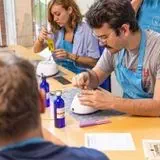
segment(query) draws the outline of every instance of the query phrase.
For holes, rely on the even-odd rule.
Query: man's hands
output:
[[[98,89],[94,90],[91,90],[91,77],[90,72],[83,72],[73,77],[72,81],[72,85],[75,87],[81,88],[82,90],[80,95],[79,96],[80,103],[83,105],[91,106],[92,107],[101,110],[109,109],[113,109],[113,107],[115,103],[116,97],[113,96],[110,92]]]
[[[90,106],[99,110],[113,109],[115,98],[111,93],[107,91],[103,91],[98,89],[94,90],[82,90],[80,96],[79,94],[79,99],[82,105],[85,105]]]
[[[75,87],[82,88],[80,89],[85,89],[89,88],[90,80],[90,76],[88,72],[83,72],[79,74],[74,77],[73,77],[72,81],[72,85]]]

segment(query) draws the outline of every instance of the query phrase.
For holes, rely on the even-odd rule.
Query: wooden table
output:
[[[43,60],[43,58],[37,54],[33,53],[32,49],[28,49],[22,46],[18,45],[12,45],[14,46],[10,46],[9,49],[13,51],[15,54],[19,56],[27,59],[32,61],[37,60]],[[50,89],[51,91],[60,90],[64,90],[65,88],[69,88],[73,86],[71,84],[67,85],[63,85],[56,80],[52,78],[47,78],[47,82],[48,81],[50,85]],[[59,71],[62,72],[63,72],[64,76],[62,77],[64,77],[70,81],[72,81],[72,78],[75,74],[72,72],[60,66],[58,66]]]
[[[71,146],[83,146],[84,144],[84,137],[85,133],[95,132],[100,132],[105,133],[103,132],[111,133],[109,132],[118,133],[131,133],[132,136],[134,141],[136,150],[134,151],[113,151],[105,152],[110,158],[112,160],[142,160],[144,159],[144,155],[142,145],[142,139],[160,139],[160,128],[159,126],[160,122],[160,118],[152,118],[125,116],[118,116],[110,118],[112,122],[112,123],[101,125],[91,127],[83,128],[79,128],[79,125],[77,121],[71,117],[67,115],[66,118],[66,127],[63,129],[58,129],[54,128],[54,124],[53,120],[43,120],[42,122],[43,126],[53,133],[56,136],[60,139],[66,144],[70,145]]]
[[[122,132],[126,133],[131,133],[132,136],[135,144],[136,150],[134,151],[113,151],[105,152],[109,157],[112,160],[142,160],[144,159],[144,155],[142,145],[142,140],[145,139],[160,139],[160,118],[142,117],[136,117],[127,115],[112,117],[111,119],[112,123],[101,125],[84,128],[80,128],[78,122],[73,118],[70,115],[66,114],[66,127],[62,129],[60,129],[54,128],[54,121],[50,116],[49,110],[47,110],[47,111],[42,117],[42,123],[43,127],[48,129],[51,133],[60,139],[66,144],[72,146],[83,146],[84,144],[84,135],[85,133],[96,132],[107,132],[122,133]],[[72,87],[71,84],[66,86],[61,84],[52,78],[53,79],[49,79],[50,87],[51,85],[51,90],[63,89],[65,88]],[[70,80],[72,79],[73,73],[61,67],[60,66],[60,70],[64,72],[67,79]],[[23,48],[21,51],[21,48],[17,46],[17,51],[19,48],[19,53],[22,51],[25,51],[25,57],[30,59],[29,56],[31,53],[31,59],[33,55],[34,54]]]

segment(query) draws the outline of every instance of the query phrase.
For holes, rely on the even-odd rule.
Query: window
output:
[[[0,46],[3,47],[1,46],[6,46],[6,31],[5,22],[4,9],[4,5],[3,0],[0,0]]]
[[[34,0],[33,7],[33,18],[34,34],[34,39],[38,36],[42,26],[44,25],[45,26],[49,25],[48,24],[47,12],[48,2],[51,0]]]

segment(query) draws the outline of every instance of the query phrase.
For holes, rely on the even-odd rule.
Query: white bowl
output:
[[[82,105],[81,106],[80,102],[78,98],[78,94],[76,94],[72,102],[71,107],[71,111],[77,114],[88,114],[96,112],[98,109],[93,108],[88,106]]]
[[[50,60],[46,60],[44,61],[40,61],[37,66],[36,73],[37,75],[41,76],[43,74],[45,76],[52,76],[56,74],[57,72],[58,74],[58,67],[56,63],[54,62],[56,61]]]

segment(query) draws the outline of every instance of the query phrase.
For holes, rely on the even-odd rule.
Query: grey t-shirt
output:
[[[156,80],[156,79],[160,79],[160,34],[151,30],[146,30],[146,39],[147,37],[146,47],[143,65],[143,70],[142,77],[143,75],[142,81],[143,90],[149,93],[154,93],[154,88]],[[115,53],[117,54],[112,54],[106,49],[105,49],[101,57],[97,63],[96,67],[98,67],[108,75],[114,70],[117,63],[117,59],[120,53],[121,52]],[[126,54],[125,55],[123,59],[123,65],[129,69],[133,71],[136,71],[137,66],[138,62],[138,49],[136,49],[131,51]]]

